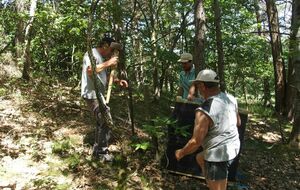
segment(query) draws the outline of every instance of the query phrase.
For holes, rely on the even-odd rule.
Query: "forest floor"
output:
[[[134,144],[140,140],[133,141],[130,125],[127,118],[127,102],[123,91],[116,91],[113,95],[110,105],[115,124],[118,128],[111,147],[114,152],[115,160],[110,163],[103,163],[92,158],[91,153],[93,138],[93,128],[94,122],[80,97],[79,90],[66,83],[60,82],[46,78],[40,78],[28,83],[18,79],[0,79],[0,189],[113,189],[196,189],[207,189],[203,180],[182,176],[167,173],[160,165],[151,149],[135,151]],[[300,152],[289,149],[287,145],[282,143],[278,122],[274,117],[261,116],[250,112],[245,134],[245,140],[239,165],[237,182],[229,184],[230,189],[275,189],[283,189],[292,190],[300,189]],[[136,139],[145,139],[149,137],[139,128],[149,119],[161,115],[167,116],[170,112],[169,107],[173,104],[167,100],[157,105],[152,103],[148,111],[138,95],[134,97]],[[287,137],[288,131],[284,131],[284,136]],[[146,112],[151,115],[145,116]]]

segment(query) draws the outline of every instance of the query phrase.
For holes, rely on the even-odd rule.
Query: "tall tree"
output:
[[[299,18],[296,11],[297,11],[296,4],[295,0],[293,0],[292,7],[291,29],[291,31],[289,49],[288,72],[287,85],[287,93],[286,100],[287,104],[286,108],[286,112],[288,119],[292,121],[294,120],[295,110],[295,99],[297,91],[296,92],[295,83],[295,69],[293,60],[294,60],[295,55],[297,52],[297,27],[299,27]]]
[[[195,30],[195,36],[194,55],[194,61],[195,69],[196,73],[205,68],[205,35],[206,29],[205,22],[206,18],[205,17],[204,4],[204,0],[195,0],[195,6],[194,4],[195,10],[194,10]]]
[[[16,26],[15,40],[14,41],[16,49],[16,56],[17,58],[21,58],[23,53],[22,48],[21,48],[24,44],[25,37],[24,36],[24,27],[25,23],[23,19],[22,14],[24,13],[25,9],[25,0],[18,0],[20,1],[15,1],[16,13],[17,11],[18,18]]]
[[[31,0],[29,14],[29,20],[25,30],[25,43],[24,45],[25,47],[23,55],[23,69],[22,78],[28,80],[30,79],[29,72],[30,66],[32,61],[31,58],[30,47],[32,36],[32,27],[34,19],[37,4],[37,0]]]
[[[123,14],[122,16],[123,11],[121,5],[117,0],[112,0],[114,7],[112,14],[113,12],[114,27],[113,27],[115,35],[116,41],[123,44],[123,50],[120,52],[119,57],[118,69],[120,74],[119,75],[120,78],[123,79],[127,80],[129,85],[128,90],[128,116],[131,122],[131,125],[132,135],[134,135],[134,122],[133,107],[133,103],[132,90],[128,77],[126,69],[125,60],[125,53],[124,49],[126,46],[125,41],[122,37],[123,24],[122,20]]]
[[[215,0],[213,1],[214,19],[214,23],[216,31],[216,42],[217,46],[218,62],[218,72],[220,79],[220,87],[223,92],[226,90],[226,87],[224,73],[224,55],[222,38],[221,25],[221,12],[219,0]]]
[[[282,55],[282,50],[280,34],[279,27],[279,22],[277,9],[276,7],[275,0],[265,0],[266,4],[268,18],[270,37],[270,41],[272,49],[272,53],[274,69],[275,85],[275,111],[281,114],[284,112],[285,104],[286,82],[286,78],[284,62]]]
[[[174,77],[170,76],[167,76],[171,73],[170,70],[174,70],[174,64],[175,60],[169,59],[175,55],[174,50],[176,47],[179,41],[181,36],[184,35],[185,29],[189,26],[193,24],[193,22],[188,22],[187,16],[188,17],[192,10],[193,9],[184,10],[186,9],[181,9],[180,12],[181,17],[180,18],[181,21],[179,26],[174,32],[170,32],[167,36],[168,36],[168,38],[164,38],[164,42],[163,43],[167,45],[166,48],[168,51],[167,53],[168,59],[164,61],[164,63],[160,66],[162,66],[160,80],[160,92],[161,90],[162,92],[164,81],[166,85],[167,82],[173,83],[170,80],[170,79]],[[169,25],[169,31],[172,31],[172,25]],[[179,5],[184,7],[186,5],[182,4],[184,5]],[[161,28],[166,26],[162,25]],[[167,12],[169,15],[168,11],[164,11]],[[172,88],[169,89],[172,91]],[[170,84],[171,88],[172,84]],[[168,82],[167,79],[169,79],[169,80]]]
[[[264,91],[263,98],[263,105],[266,106],[271,104],[271,100],[270,84],[269,77],[267,76],[263,76],[263,93]],[[262,17],[261,10],[259,4],[259,0],[255,0],[254,3],[255,12],[256,16],[257,26],[257,32],[258,36],[264,36],[266,37],[262,30]],[[264,60],[267,64],[268,62],[268,52],[262,52],[264,56]]]
[[[290,137],[290,145],[291,145],[300,149],[300,73],[300,19],[300,3],[298,0],[294,0],[293,3],[292,21],[291,26],[292,30],[290,42],[291,43],[290,48],[290,58],[291,56],[289,67],[289,88],[293,88],[294,93],[293,98],[294,117],[294,123],[292,131]]]
[[[164,1],[158,2],[160,1],[154,0],[150,0],[143,4],[147,7],[143,7],[141,3],[137,2],[138,5],[144,17],[146,25],[147,31],[148,36],[150,40],[150,45],[151,55],[150,59],[153,66],[152,69],[153,70],[152,74],[154,97],[155,100],[159,99],[160,95],[159,81],[158,62],[157,58],[158,50],[158,30],[157,32],[158,26],[159,12],[162,5]],[[149,13],[147,16],[147,11],[149,11]]]
[[[256,15],[257,27],[257,31],[259,36],[261,36],[262,28],[262,16],[260,12],[259,1],[260,0],[254,0],[254,6]]]

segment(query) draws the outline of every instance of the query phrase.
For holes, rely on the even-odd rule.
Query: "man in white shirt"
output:
[[[93,154],[95,157],[99,157],[105,161],[111,161],[112,157],[108,151],[108,142],[110,138],[110,129],[106,125],[101,116],[98,103],[92,76],[91,62],[87,52],[86,52],[83,59],[82,73],[81,84],[81,96],[85,101],[89,109],[93,114],[96,117],[97,123],[95,138],[95,143],[93,149]],[[103,85],[102,94],[104,94],[104,91],[107,85],[107,74],[106,69],[117,64],[118,60],[118,57],[111,57],[113,49],[112,45],[113,39],[108,37],[104,37],[97,46],[97,47],[92,49],[93,55],[96,61],[96,68],[95,68],[97,75],[97,79],[100,80]],[[114,79],[114,82],[119,84],[121,86],[128,87],[128,83],[124,80]],[[110,58],[106,61],[104,61],[104,58]]]
[[[203,172],[210,190],[226,190],[227,182],[228,170],[235,157],[238,155],[240,144],[239,136],[237,126],[240,126],[240,119],[238,113],[237,101],[232,95],[221,92],[219,86],[219,80],[216,73],[211,70],[201,70],[194,82],[199,90],[201,95],[204,97],[205,101],[200,107],[196,109],[193,136],[183,148],[176,151],[175,154],[177,160],[179,160],[183,157],[196,151],[201,146],[203,147],[203,151],[196,156],[196,159]]]

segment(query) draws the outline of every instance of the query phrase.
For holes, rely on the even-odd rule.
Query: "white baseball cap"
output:
[[[197,76],[195,80],[192,80],[192,82],[196,81],[209,82],[219,83],[219,79],[216,73],[217,72],[213,72],[215,71],[209,69],[205,69],[205,70],[200,71]]]
[[[181,53],[180,60],[179,58],[178,62],[186,62],[194,60],[193,59],[193,58],[192,54],[188,53],[183,53],[182,55]]]

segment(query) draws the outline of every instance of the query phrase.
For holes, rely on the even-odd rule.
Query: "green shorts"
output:
[[[222,162],[210,162],[205,160],[205,178],[208,180],[216,181],[217,180],[222,180],[227,179],[228,174],[228,170],[234,159],[231,160]]]

